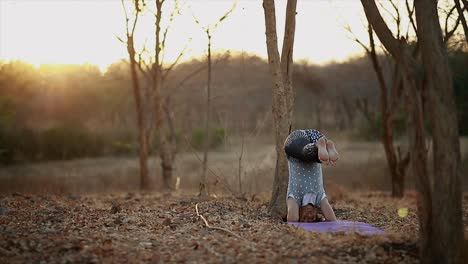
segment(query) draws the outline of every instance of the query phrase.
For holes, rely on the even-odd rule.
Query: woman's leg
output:
[[[337,220],[333,210],[330,204],[329,203],[327,198],[323,198],[321,202],[321,207],[322,213],[323,213],[326,220],[327,221],[335,221]]]
[[[290,197],[288,197],[287,200],[287,211],[288,209],[287,217],[287,221],[290,222],[298,222],[299,218],[299,207],[298,202],[294,199]]]

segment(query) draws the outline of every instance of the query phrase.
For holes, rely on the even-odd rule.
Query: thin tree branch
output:
[[[233,2],[233,6],[216,22],[212,25],[210,25],[202,26],[200,21],[192,12],[192,16],[194,20],[195,23],[201,26],[203,31],[205,31],[205,33],[209,34],[210,38],[211,36],[211,30],[213,30],[217,28],[221,22],[225,20],[234,10],[237,5],[237,0],[236,0]]]
[[[148,74],[151,70],[152,61],[152,57],[149,53],[149,52],[146,48],[146,41],[141,52],[141,54],[145,54],[145,53],[147,54],[149,58],[149,62],[147,63],[143,58],[142,63],[145,68],[144,70],[148,72]]]
[[[347,26],[345,26],[345,30],[349,32],[353,37],[353,40],[357,43],[365,50],[366,54],[369,54],[370,52],[369,48],[356,37],[356,36],[349,25]]]
[[[203,65],[193,71],[187,75],[180,81],[175,85],[173,87],[171,90],[173,95],[174,94],[177,93],[177,90],[182,87],[183,87],[184,84],[196,75],[202,71],[206,68],[206,65],[203,64]],[[222,61],[223,61],[227,59],[226,57],[223,57],[219,58],[213,62],[213,67]]]
[[[405,1],[407,12],[408,12],[408,16],[410,20],[410,24],[411,24],[415,33],[416,35],[417,33],[417,29],[416,24],[413,17],[415,9],[414,7],[414,3],[413,2],[413,7],[411,8],[408,0]]]
[[[129,29],[128,25],[129,21],[128,13],[125,5],[125,1],[123,0],[121,0],[122,7],[124,11],[126,23],[126,33],[128,37],[129,33]]]
[[[188,48],[188,43],[187,43],[182,50],[178,55],[176,59],[165,71],[162,77],[163,82],[167,77],[173,68],[178,64],[180,60],[183,56],[187,50]]]
[[[447,43],[454,34],[458,27],[461,21],[461,16],[459,16],[456,21],[454,26],[453,27],[450,31],[447,31],[447,27],[448,27],[447,23],[446,23],[444,31],[445,31],[444,39],[444,43]]]
[[[147,80],[151,80],[151,77],[147,68],[147,66],[142,57],[142,53],[144,52],[139,52],[141,53],[137,53],[138,59],[137,63],[136,64],[139,71]],[[146,68],[145,70],[143,67],[143,65]]]
[[[377,2],[382,9],[388,14],[389,14],[394,21],[397,22],[399,19],[387,8],[385,6],[381,1],[377,1]],[[392,0],[387,1],[390,2],[393,8],[397,10],[399,9],[394,7],[396,6],[395,5]]]
[[[402,39],[396,39],[387,25],[383,19],[376,5],[375,0],[361,0],[367,19],[372,26],[374,31],[375,31],[381,42],[391,55],[398,61],[406,61],[406,56],[405,52],[401,52],[402,45],[406,45],[406,40]],[[414,67],[414,61],[409,60],[410,67]]]
[[[137,11],[135,15],[135,19],[132,27],[131,35],[133,36],[135,31],[137,22],[139,17],[139,11]]]
[[[126,43],[120,36],[116,35],[115,36],[120,43],[121,41],[121,43],[126,45]]]
[[[370,52],[369,56],[370,58],[379,83],[379,85],[381,92],[380,100],[381,108],[381,112],[383,120],[391,119],[393,112],[392,106],[387,106],[397,99],[393,97],[389,99],[389,91],[384,77],[382,68],[379,62],[375,46],[373,30],[370,23],[368,26],[368,31],[370,47]],[[398,93],[393,93],[394,97]]]
[[[206,65],[202,65],[202,66],[195,70],[189,74],[175,85],[173,89],[172,88],[173,93],[179,88],[181,87],[188,81],[196,75],[206,68]]]
[[[178,6],[179,1],[176,0],[174,4],[174,8],[171,13],[170,15],[170,19],[169,20],[168,25],[165,29],[163,33],[162,44],[161,42],[161,47],[164,52],[163,52],[161,60],[161,64],[163,64],[165,60],[165,50],[167,37],[170,26],[173,22],[175,18],[175,14],[180,12],[180,10]]]
[[[464,9],[468,12],[468,0],[462,0],[462,1],[464,5]]]
[[[401,35],[401,31],[400,27],[401,23],[401,18],[399,9],[397,5],[391,0],[389,1],[396,13],[396,17],[394,19],[396,23],[397,27],[397,38],[399,39]]]
[[[208,221],[206,220],[204,216],[199,213],[198,206],[198,202],[195,206],[196,213],[199,218],[202,219],[202,220],[207,228],[211,229],[220,230],[229,233],[229,234],[242,240],[246,240],[247,239],[243,238],[235,233],[227,229],[219,227],[217,227],[209,225]]]
[[[212,29],[216,29],[222,21],[223,21],[233,12],[237,5],[237,1],[234,1],[232,7],[213,25]]]
[[[453,6],[446,14],[444,26],[444,32],[446,37],[449,34],[448,31],[449,33],[448,26],[449,28],[448,24],[451,16],[453,12],[456,8],[456,6]]]
[[[456,7],[459,14],[459,19],[460,19],[464,30],[465,36],[465,38],[468,45],[468,27],[466,19],[465,19],[463,10],[460,4],[459,0],[454,0],[455,4]],[[468,10],[468,5],[467,1],[464,0],[464,4],[466,9]]]

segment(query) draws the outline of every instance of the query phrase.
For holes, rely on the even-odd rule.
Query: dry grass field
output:
[[[138,158],[120,157],[104,157],[99,158],[64,161],[55,161],[33,164],[23,164],[0,168],[0,193],[11,193],[15,192],[30,193],[91,193],[125,191],[137,191],[139,186]],[[331,187],[337,185],[351,189],[389,191],[390,187],[390,181],[386,166],[384,152],[381,145],[376,142],[354,142],[347,140],[338,140],[338,145],[341,157],[337,165],[333,167],[324,167],[324,179],[326,186]],[[241,183],[242,192],[251,195],[261,192],[268,192],[271,188],[274,173],[275,157],[274,146],[265,141],[254,140],[250,142],[246,139],[242,156]],[[226,193],[239,193],[239,158],[241,151],[240,140],[234,143],[230,142],[220,150],[209,153],[209,179],[212,184],[212,191]],[[201,169],[200,160],[202,153],[190,152],[179,153],[176,160],[174,178],[180,178],[180,189],[197,191]],[[160,168],[158,158],[152,157],[149,162],[154,190],[159,190],[160,182]],[[468,150],[468,139],[464,138],[462,142],[462,156],[466,167]],[[407,178],[407,188],[413,188],[410,174]],[[464,190],[467,190],[468,181],[464,180]]]

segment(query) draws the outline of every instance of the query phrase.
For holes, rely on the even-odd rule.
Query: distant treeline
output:
[[[113,63],[104,74],[94,65],[33,66],[22,62],[16,62],[0,63],[0,162],[34,161],[136,153],[137,147],[134,103],[129,70],[126,60]],[[343,63],[332,63],[321,66],[300,62],[295,64],[293,82],[296,89],[296,104],[294,128],[309,127],[339,131],[350,131],[364,139],[377,139],[380,127],[378,109],[379,90],[375,75],[367,58],[359,57]],[[213,67],[213,98],[214,134],[213,147],[219,145],[227,135],[256,134],[270,135],[272,131],[271,108],[271,83],[266,60],[253,55],[228,53],[215,56]],[[177,65],[165,83],[162,91],[169,109],[174,118],[180,145],[186,145],[184,138],[190,139],[193,147],[200,147],[204,137],[201,129],[204,118],[206,75],[206,60],[194,60]],[[452,51],[450,55],[459,115],[460,135],[468,135],[468,52]],[[397,121],[397,134],[404,134],[405,124],[404,104],[401,102],[401,109],[395,117]],[[381,56],[381,61],[389,83],[392,75],[392,62]]]

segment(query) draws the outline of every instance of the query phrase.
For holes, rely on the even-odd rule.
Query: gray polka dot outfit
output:
[[[312,129],[306,130],[296,130],[291,133],[286,140],[285,145],[285,150],[288,156],[289,180],[288,185],[287,198],[294,198],[301,207],[310,203],[316,207],[320,208],[320,203],[326,196],[323,186],[323,181],[321,164],[318,161],[317,153],[315,143],[323,136],[319,131]],[[314,154],[313,158],[303,154],[308,152]],[[310,152],[311,149],[315,149],[315,151]]]

